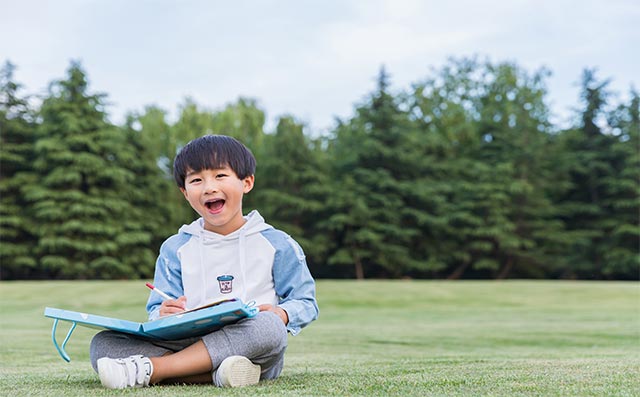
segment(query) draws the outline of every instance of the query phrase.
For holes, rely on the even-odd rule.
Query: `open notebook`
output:
[[[244,303],[239,299],[232,299],[213,303],[199,308],[160,318],[156,320],[142,323],[67,310],[46,307],[44,316],[54,319],[52,330],[52,338],[54,345],[63,359],[70,362],[70,358],[66,352],[65,347],[73,331],[77,325],[98,329],[107,329],[153,339],[172,340],[201,336],[244,318],[253,317],[258,313],[258,308]],[[62,344],[57,343],[56,331],[59,320],[71,322],[72,324]]]

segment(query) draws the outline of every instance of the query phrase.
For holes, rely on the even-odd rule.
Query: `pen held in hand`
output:
[[[159,295],[165,300],[171,300],[175,299],[164,292],[160,290],[151,284],[150,283],[146,283],[146,286]]]

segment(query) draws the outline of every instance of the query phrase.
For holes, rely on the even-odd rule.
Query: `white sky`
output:
[[[90,91],[108,93],[109,112],[115,122],[121,122],[126,111],[142,111],[147,104],[159,105],[175,117],[180,103],[189,95],[203,108],[217,110],[241,96],[256,98],[268,117],[268,130],[279,115],[292,114],[316,133],[332,128],[335,117],[351,117],[355,105],[374,89],[379,67],[384,64],[391,77],[392,89],[397,92],[432,75],[431,67],[440,68],[449,57],[473,56],[488,57],[491,62],[513,61],[531,73],[544,66],[551,70],[548,101],[558,123],[563,122],[578,103],[578,82],[584,67],[597,67],[599,78],[612,78],[611,88],[627,99],[630,86],[640,89],[640,0],[423,0],[235,0],[231,1],[199,0],[0,0],[0,63],[9,60],[18,67],[13,78],[24,85],[23,94],[44,94],[49,82],[63,77],[71,59],[80,60],[90,79]]]

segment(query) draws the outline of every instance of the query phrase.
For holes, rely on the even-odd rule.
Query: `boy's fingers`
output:
[[[186,296],[182,296],[177,299],[167,300],[162,302],[161,307],[160,314],[165,315],[179,313],[184,311],[186,306]]]

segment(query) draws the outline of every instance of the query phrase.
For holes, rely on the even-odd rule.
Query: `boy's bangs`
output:
[[[249,149],[233,138],[227,136],[215,135],[207,135],[189,142],[185,147],[181,149],[174,162],[174,177],[179,187],[183,188],[187,172],[198,172],[209,169],[222,169],[228,167],[233,170],[241,180],[255,173],[255,159]]]
[[[230,166],[228,158],[224,153],[214,153],[210,152],[206,153],[204,151],[201,155],[192,157],[186,165],[186,169],[185,171],[189,172],[190,171],[199,172],[203,170],[214,169],[221,169]]]

